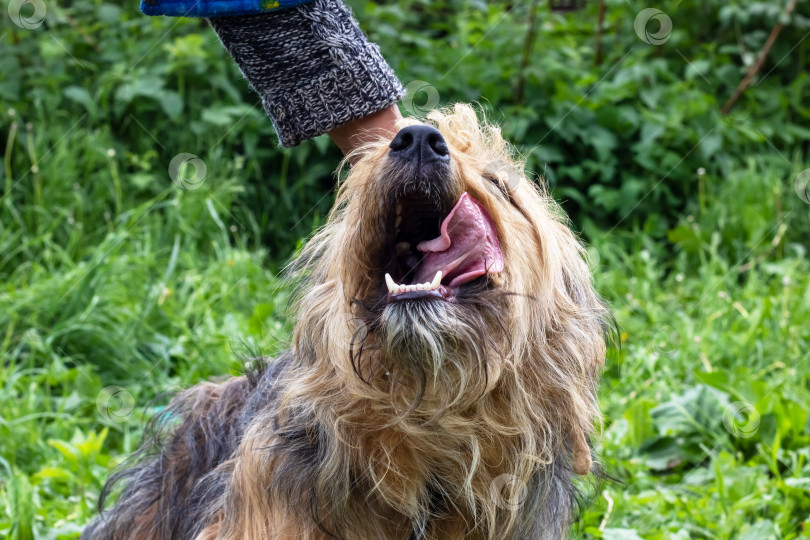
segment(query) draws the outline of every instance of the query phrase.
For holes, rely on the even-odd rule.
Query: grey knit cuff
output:
[[[210,21],[220,39],[251,85],[261,97],[265,110],[271,119],[282,146],[290,147],[331,130],[337,126],[382,110],[398,101],[404,94],[404,89],[375,44],[368,42],[347,7],[340,0],[316,0],[310,3],[283,11],[244,16],[214,18]]]

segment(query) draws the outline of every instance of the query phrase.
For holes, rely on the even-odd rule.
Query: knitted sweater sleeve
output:
[[[211,23],[223,44],[255,91],[260,95],[265,110],[274,125],[281,146],[290,147],[331,130],[337,126],[382,110],[398,101],[404,94],[403,87],[380,53],[379,48],[367,40],[346,6],[339,0],[316,0],[297,7],[282,11],[240,16],[210,18]]]

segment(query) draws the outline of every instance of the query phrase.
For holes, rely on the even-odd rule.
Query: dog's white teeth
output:
[[[390,275],[391,274],[386,273],[385,275],[385,279],[386,283],[389,293],[396,293],[398,288],[397,284],[394,282]]]
[[[385,273],[385,280],[388,291],[392,294],[398,294],[406,292],[421,291],[432,291],[438,289],[441,284],[442,272],[438,271],[432,282],[428,282],[408,285],[400,284],[395,283],[390,275],[390,274]]]
[[[442,276],[442,272],[438,270],[433,280],[429,285],[430,290],[438,289],[441,283]]]

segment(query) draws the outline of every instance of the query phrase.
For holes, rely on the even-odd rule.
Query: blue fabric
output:
[[[313,0],[141,0],[141,10],[144,14],[154,16],[158,15],[190,17],[219,17],[254,14],[265,12],[281,10],[310,2]]]

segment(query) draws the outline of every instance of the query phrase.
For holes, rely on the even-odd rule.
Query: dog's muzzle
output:
[[[430,297],[453,300],[459,287],[487,274],[498,273],[503,270],[503,262],[494,222],[483,205],[461,189],[452,172],[450,150],[442,134],[436,128],[426,125],[416,125],[403,128],[390,143],[388,157],[393,173],[390,178],[395,196],[395,213],[390,238],[395,249],[386,265],[385,283],[388,303]]]

